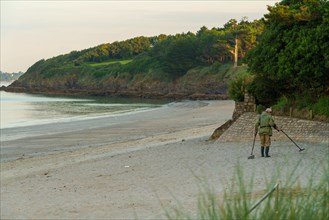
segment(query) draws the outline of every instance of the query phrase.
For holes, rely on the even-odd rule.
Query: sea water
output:
[[[165,100],[152,100],[125,98],[101,97],[87,97],[65,96],[58,96],[42,95],[19,93],[13,93],[2,91],[0,91],[1,129],[33,125],[53,123],[63,122],[110,116],[112,115],[127,114],[159,107],[169,102]],[[10,82],[1,82],[1,85],[9,86]]]

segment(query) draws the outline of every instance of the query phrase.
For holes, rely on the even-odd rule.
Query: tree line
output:
[[[136,61],[126,65],[128,68],[121,67],[119,72],[134,69],[147,72],[150,68],[157,69],[173,78],[177,78],[185,74],[190,69],[201,65],[206,66],[218,62],[223,63],[235,61],[236,66],[240,60],[244,58],[248,50],[256,45],[257,38],[262,31],[263,22],[258,20],[250,22],[245,17],[240,21],[232,19],[225,24],[223,28],[215,28],[209,29],[204,26],[196,33],[189,32],[172,35],[167,35],[161,34],[157,36],[149,37],[141,36],[126,40],[103,44],[95,47],[79,51],[72,51],[71,53],[62,55],[46,60],[40,60],[28,69],[27,73],[32,72],[39,72],[40,74],[49,75],[48,73],[51,69],[58,68],[62,71],[65,65],[68,68],[77,67],[92,63],[100,63],[112,60],[133,59]],[[101,75],[111,74],[113,71],[117,71],[117,67],[109,66],[106,73]],[[145,64],[142,70],[137,62]]]

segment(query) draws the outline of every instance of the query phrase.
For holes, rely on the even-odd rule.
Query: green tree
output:
[[[200,65],[199,56],[199,45],[197,39],[193,33],[186,33],[188,34],[177,35],[175,40],[173,41],[168,49],[167,53],[164,58],[166,65],[170,74],[175,78],[179,77],[183,75],[190,69],[196,66]]]
[[[224,26],[227,32],[227,39],[229,44],[228,44],[232,49],[230,50],[232,54],[234,57],[234,67],[238,67],[239,53],[239,47],[241,51],[242,50],[241,46],[242,42],[246,43],[246,39],[245,36],[247,36],[248,32],[247,27],[249,23],[246,17],[244,17],[239,24],[237,20],[233,19],[229,20]]]
[[[328,52],[329,54],[329,5],[327,1],[321,0],[287,0],[279,3],[272,7],[268,7],[269,13],[265,15],[265,30],[261,37],[257,46],[248,53],[247,61],[252,72],[256,74],[255,83],[255,94],[260,102],[269,103],[274,103],[279,97],[284,95],[293,99],[297,99],[306,95],[311,97],[311,102],[316,102],[322,96],[328,93],[329,77]]]
[[[200,56],[201,61],[209,65],[213,64],[216,61],[224,62],[226,57],[229,52],[226,46],[222,47],[220,46],[225,44],[223,44],[218,43],[223,39],[223,33],[220,31],[214,28],[210,30],[204,26],[197,32],[196,36],[199,40]]]

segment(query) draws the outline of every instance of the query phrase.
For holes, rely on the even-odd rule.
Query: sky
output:
[[[268,13],[267,5],[271,6],[280,1],[266,0],[232,0],[228,1],[220,0],[204,1],[172,0],[168,1],[160,0],[155,1],[149,0],[114,1],[108,0],[86,0],[82,1],[74,0],[0,0],[1,6],[1,54],[0,71],[5,72],[24,72],[36,62],[42,59],[48,59],[56,56],[97,46],[104,43],[111,43],[115,41],[121,41],[140,36],[152,37],[162,34],[173,35],[180,33],[185,33],[189,31],[195,33],[204,25],[208,28],[221,27],[232,18],[239,21],[245,16],[250,21],[261,18]]]

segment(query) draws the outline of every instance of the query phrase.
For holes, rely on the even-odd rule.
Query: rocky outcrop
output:
[[[152,79],[145,79],[136,77],[132,80],[128,78],[109,78],[105,80],[95,81],[91,81],[86,82],[82,80],[78,80],[73,77],[68,77],[60,81],[40,80],[25,79],[16,81],[8,87],[2,87],[1,90],[12,92],[41,93],[50,94],[83,95],[114,96],[130,97],[151,98],[176,99],[190,99],[194,100],[198,99],[211,100],[220,100],[227,99],[227,87],[226,83],[217,80],[213,81],[210,77],[204,77],[198,80],[187,80],[183,78],[169,82],[161,82],[160,80]]]

